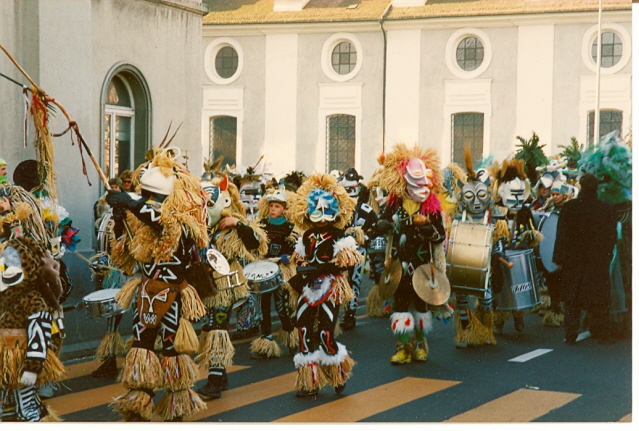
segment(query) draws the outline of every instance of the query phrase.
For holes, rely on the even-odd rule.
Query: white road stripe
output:
[[[529,360],[547,353],[551,352],[553,349],[537,349],[533,351],[526,354],[522,355],[519,356],[509,360],[509,362],[525,362]]]

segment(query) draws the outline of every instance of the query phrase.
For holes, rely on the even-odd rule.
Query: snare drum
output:
[[[126,312],[117,303],[115,299],[116,294],[121,290],[119,289],[105,289],[103,290],[98,290],[83,297],[83,304],[88,316],[94,318],[115,316]]]
[[[451,285],[451,289],[454,293],[479,296],[483,297],[488,292],[489,284],[490,262],[492,250],[494,224],[475,224],[453,220],[447,252],[447,276]]]
[[[512,311],[521,310],[534,307],[540,303],[538,275],[536,268],[534,254],[532,249],[525,250],[506,250],[506,259],[513,264],[512,268],[508,268],[505,264],[500,264],[504,279],[503,286],[500,293],[495,296],[496,309],[503,311]]]
[[[109,210],[103,217],[100,223],[97,234],[99,251],[102,252],[109,252],[110,244],[110,240],[114,233],[114,221],[112,215],[112,210]]]
[[[249,264],[244,269],[244,273],[251,290],[259,294],[271,292],[282,285],[284,281],[279,267],[276,263],[268,261],[261,261]]]
[[[557,231],[558,220],[559,216],[557,212],[548,213],[541,221],[539,229],[544,238],[539,244],[539,254],[543,265],[547,272],[551,273],[555,272],[558,268],[552,260],[553,256]]]

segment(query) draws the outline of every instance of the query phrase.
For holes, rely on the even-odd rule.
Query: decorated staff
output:
[[[258,204],[259,225],[267,235],[268,241],[268,253],[264,256],[267,261],[273,261],[278,265],[281,278],[281,284],[273,289],[269,286],[267,291],[261,293],[260,298],[262,317],[260,324],[261,330],[261,337],[254,340],[251,344],[251,352],[254,359],[281,357],[281,349],[273,337],[271,325],[271,298],[273,298],[276,311],[280,319],[282,327],[276,338],[289,349],[289,353],[294,354],[299,344],[298,333],[294,329],[293,317],[295,312],[291,310],[291,298],[292,294],[297,300],[297,293],[293,291],[288,282],[295,274],[295,266],[290,260],[300,233],[287,216],[288,203],[293,193],[289,191],[268,189]],[[266,267],[267,263],[261,263]]]
[[[298,274],[290,280],[291,286],[299,292],[296,319],[299,335],[300,351],[294,358],[297,374],[295,385],[298,398],[318,394],[319,389],[328,384],[339,394],[344,390],[347,379],[351,376],[354,363],[344,345],[335,341],[335,332],[340,304],[350,301],[354,296],[344,272],[347,268],[360,264],[363,260],[353,237],[345,236],[344,230],[351,221],[356,203],[337,182],[333,175],[312,174],[299,189],[290,205],[290,217],[298,228],[304,232],[297,242],[293,260],[298,266]]]
[[[202,290],[200,294],[207,311],[208,322],[203,326],[199,344],[197,360],[200,366],[208,369],[208,377],[206,383],[197,390],[200,395],[209,399],[221,398],[221,392],[228,387],[227,367],[231,365],[235,351],[228,332],[228,326],[234,304],[240,304],[251,297],[240,261],[257,261],[267,250],[266,234],[255,223],[249,224],[236,186],[230,182],[228,177],[220,172],[218,168],[221,163],[219,158],[212,164],[205,164],[205,171],[201,185],[206,194],[208,242],[206,247],[202,250],[214,267],[215,285],[210,289]],[[225,262],[228,268],[221,269],[221,262]],[[193,274],[193,279],[202,278],[197,274]]]
[[[204,247],[207,242],[205,219],[205,201],[199,181],[176,162],[179,152],[175,147],[158,151],[151,162],[141,165],[138,191],[142,198],[136,201],[126,192],[110,191],[106,199],[114,214],[114,239],[111,246],[114,262],[128,275],[132,275],[138,265],[143,277],[130,280],[118,293],[115,300],[126,310],[134,299],[132,346],[126,357],[120,380],[129,392],[114,399],[111,406],[128,421],[149,421],[153,412],[164,420],[177,421],[206,407],[203,401],[191,388],[197,377],[195,364],[190,356],[197,350],[197,338],[191,322],[205,315],[205,309],[195,289],[186,281],[187,267],[194,262],[195,247]],[[158,334],[162,341],[161,358],[153,351]],[[166,389],[159,402],[154,404],[153,398],[155,389]],[[130,228],[131,236],[125,234],[125,221]]]
[[[383,298],[393,296],[394,311],[391,317],[391,327],[399,340],[395,354],[391,358],[391,364],[406,364],[414,360],[422,362],[427,361],[428,351],[426,335],[432,328],[433,313],[450,317],[452,311],[445,303],[451,293],[442,290],[437,293],[427,285],[429,281],[434,285],[439,285],[437,278],[441,278],[442,288],[447,281],[445,275],[445,261],[442,244],[446,235],[443,223],[442,206],[436,195],[442,189],[442,176],[435,150],[419,148],[416,144],[412,149],[403,144],[397,144],[383,160],[383,167],[379,179],[379,186],[388,191],[388,200],[376,228],[377,232],[388,235],[390,258],[380,282],[380,292]],[[423,288],[426,295],[434,294],[429,305],[418,292]],[[427,271],[417,273],[418,268],[425,264]]]
[[[1,245],[3,249],[0,259],[0,340],[0,421],[57,421],[61,420],[41,400],[37,392],[37,387],[58,381],[64,372],[64,368],[57,355],[56,348],[52,343],[52,331],[56,329],[53,314],[62,310],[59,301],[62,290],[57,264],[50,253],[42,244],[24,236],[20,236],[10,239]]]
[[[356,325],[356,313],[359,303],[360,291],[363,275],[363,270],[365,263],[368,239],[366,234],[373,226],[377,222],[377,217],[373,209],[368,203],[370,193],[368,189],[361,181],[364,178],[353,168],[349,168],[338,179],[339,184],[343,186],[350,197],[357,200],[353,218],[349,226],[346,231],[347,234],[353,236],[357,243],[358,252],[364,256],[364,262],[349,269],[349,280],[354,296],[352,300],[345,304],[345,313],[340,327],[346,331],[352,330]]]

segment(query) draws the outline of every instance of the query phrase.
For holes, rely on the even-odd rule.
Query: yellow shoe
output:
[[[422,362],[426,362],[427,360],[427,353],[424,349],[420,348],[419,348],[415,350],[414,355],[414,359],[417,361]]]
[[[410,353],[404,346],[400,346],[394,355],[391,357],[390,362],[393,364],[404,364],[411,363],[411,355]]]

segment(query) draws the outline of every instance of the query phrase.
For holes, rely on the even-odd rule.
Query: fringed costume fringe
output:
[[[184,417],[192,415],[207,408],[207,405],[201,399],[197,393],[190,389],[186,389],[178,391],[166,391],[154,409],[154,413],[164,420],[167,421],[179,417]]]
[[[298,331],[294,329],[293,331],[287,332],[282,329],[280,329],[277,334],[277,338],[280,343],[290,348],[297,348],[299,345],[299,335]]]
[[[338,364],[322,365],[321,368],[323,372],[326,376],[327,381],[329,385],[335,387],[344,385],[348,379],[352,376],[352,370],[356,362],[348,355]]]
[[[134,415],[139,415],[145,420],[150,421],[153,410],[153,397],[148,393],[141,390],[131,390],[126,394],[122,395],[114,399],[110,404],[113,410],[121,414],[125,420],[129,420]]]
[[[133,347],[127,354],[121,375],[121,380],[124,386],[128,389],[151,389],[162,386],[163,378],[162,371],[159,359],[154,352],[146,349]]]
[[[352,289],[349,284],[347,278],[343,274],[339,274],[334,277],[331,288],[331,293],[328,299],[329,300],[336,304],[341,304],[346,303],[350,301],[354,298],[354,294]]]
[[[558,312],[549,308],[543,318],[542,323],[545,326],[555,327],[559,327],[564,325],[564,312],[562,311]]]
[[[370,290],[366,300],[366,305],[367,315],[370,317],[388,317],[388,313],[384,311],[383,307],[385,302],[379,295],[379,287],[376,283]]]
[[[190,356],[186,354],[182,354],[174,356],[166,356],[161,359],[161,365],[164,375],[164,387],[173,392],[184,390],[190,388],[197,379],[198,376],[196,364]]]
[[[340,266],[345,268],[354,266],[362,263],[364,259],[361,253],[360,253],[355,249],[348,248],[344,248],[337,253],[335,260],[336,264]]]
[[[135,295],[137,288],[141,283],[141,278],[132,278],[124,284],[118,293],[116,294],[115,299],[119,306],[124,310],[129,309],[132,301]]]
[[[182,314],[183,318],[193,321],[202,317],[206,314],[206,310],[194,287],[190,285],[188,285],[180,291],[181,305]]]
[[[127,353],[123,339],[119,332],[110,332],[106,333],[96,351],[95,357],[100,361],[103,361],[109,357],[114,356],[123,355]]]
[[[328,384],[328,379],[322,369],[317,362],[311,362],[313,363],[306,364],[298,368],[294,385],[296,390],[312,391],[316,389],[320,389]]]
[[[268,358],[276,357],[280,357],[282,353],[281,349],[276,341],[274,340],[263,337],[261,337],[252,341],[250,348],[250,352],[266,356]]]
[[[235,350],[227,330],[213,330],[211,331],[202,331],[196,359],[200,366],[207,369],[212,366],[222,366],[227,367],[231,365]]]
[[[237,261],[234,261],[230,266],[230,271],[233,272],[237,270],[240,286],[230,289],[227,278],[215,271],[213,273],[215,278],[219,278],[216,281],[216,287],[219,289],[216,295],[203,298],[203,302],[206,308],[226,307],[231,305],[248,296],[250,292],[241,264]]]

